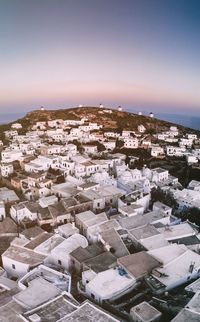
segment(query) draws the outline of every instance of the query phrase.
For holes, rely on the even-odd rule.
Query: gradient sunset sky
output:
[[[0,112],[23,111],[30,110],[42,105],[48,108],[64,108],[68,106],[87,105],[97,105],[101,102],[105,105],[113,107],[119,105],[134,110],[149,110],[171,113],[188,113],[196,114],[200,113],[200,0],[47,0],[0,0]]]

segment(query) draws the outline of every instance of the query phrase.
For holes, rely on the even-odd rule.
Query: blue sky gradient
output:
[[[33,109],[41,105],[51,108],[65,107],[82,104],[87,105],[96,105],[102,102],[106,105],[116,106],[120,105],[133,110],[155,110],[153,111],[199,114],[200,108],[200,0],[194,0],[100,0],[14,0],[10,1],[0,0],[0,112],[24,111]]]

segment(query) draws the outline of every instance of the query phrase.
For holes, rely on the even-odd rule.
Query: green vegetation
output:
[[[170,192],[166,192],[162,190],[159,188],[153,188],[151,191],[151,200],[152,206],[154,202],[159,201],[174,209],[177,207],[177,203],[173,196]]]
[[[187,208],[183,209],[181,213],[180,212],[180,216],[183,221],[188,220],[192,223],[194,223],[199,226],[200,226],[200,209],[195,207],[191,207],[193,208]]]
[[[82,118],[87,118],[89,122],[96,122],[103,125],[104,129],[115,131],[116,129],[119,131],[126,130],[130,130],[134,131],[137,130],[138,125],[142,124],[146,127],[147,133],[152,134],[159,131],[167,130],[172,123],[145,116],[127,112],[120,112],[111,108],[112,113],[106,113],[102,111],[104,110],[97,107],[83,107],[81,108],[78,107],[74,108],[63,109],[53,110],[35,110],[26,114],[26,116],[15,121],[21,123],[22,127],[18,134],[23,134],[32,127],[31,126],[37,122],[42,121],[46,122],[50,120],[56,119],[71,120],[79,120]],[[12,122],[5,125],[0,125],[0,139],[4,138],[3,132],[10,129]],[[178,126],[180,133],[185,133],[188,129],[182,126]],[[197,131],[193,130],[189,129],[191,133],[200,133]]]

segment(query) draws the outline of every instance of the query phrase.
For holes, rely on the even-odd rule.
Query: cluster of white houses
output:
[[[158,201],[150,207],[152,187],[171,191],[180,210],[186,207],[200,207],[200,182],[192,180],[186,189],[179,190],[178,179],[170,175],[168,171],[162,168],[149,169],[145,165],[142,170],[132,169],[125,163],[126,155],[119,153],[110,153],[115,148],[117,140],[122,140],[125,148],[136,148],[141,145],[151,148],[151,154],[156,157],[165,153],[169,155],[187,155],[188,147],[193,154],[192,146],[198,138],[192,134],[179,138],[179,130],[173,126],[168,131],[156,135],[158,139],[171,143],[178,142],[180,146],[166,146],[166,150],[159,145],[153,145],[150,138],[145,134],[146,128],[140,124],[137,134],[130,131],[98,133],[102,126],[95,123],[87,123],[87,119],[75,120],[57,120],[38,122],[24,135],[19,135],[20,123],[13,124],[11,130],[4,132],[10,144],[1,151],[1,175],[10,186],[0,188],[0,250],[1,254],[0,287],[0,320],[4,322],[15,321],[19,322],[92,321],[156,321],[162,318],[163,312],[146,301],[137,302],[128,309],[121,311],[125,295],[130,299],[137,291],[138,286],[145,283],[146,287],[153,296],[160,296],[187,284],[185,291],[192,295],[189,302],[173,320],[175,322],[195,319],[200,320],[200,313],[198,304],[200,290],[200,236],[198,227],[188,221],[182,222],[173,215],[172,208]],[[92,158],[98,151],[97,145],[89,143],[97,141],[104,145],[108,153],[104,158]],[[81,304],[73,297],[77,292],[86,298]],[[72,277],[76,276],[78,282],[76,290],[72,289]],[[80,141],[83,149],[80,154],[73,140]]]

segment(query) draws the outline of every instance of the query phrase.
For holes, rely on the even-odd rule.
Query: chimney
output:
[[[189,273],[192,273],[194,269],[195,263],[196,262],[191,262],[190,266],[189,267]]]
[[[111,247],[107,242],[104,246],[104,247],[106,251],[110,251]]]
[[[40,322],[41,320],[40,316],[39,315],[35,313],[36,314],[34,314],[30,316],[29,315],[29,320],[32,322]]]

